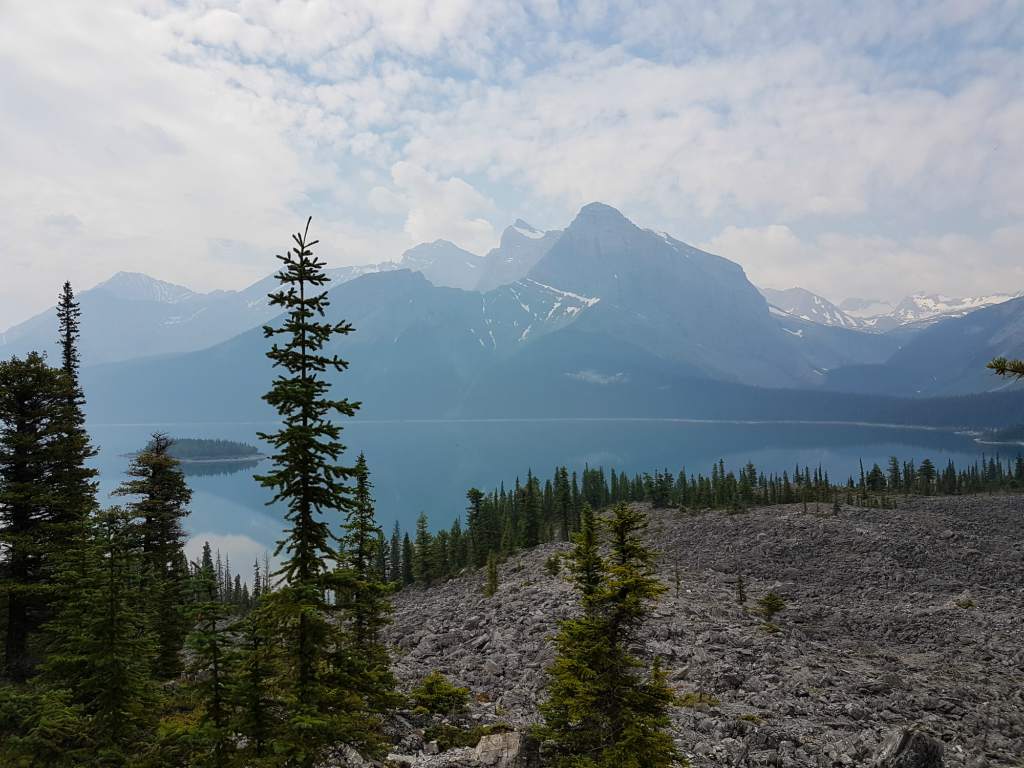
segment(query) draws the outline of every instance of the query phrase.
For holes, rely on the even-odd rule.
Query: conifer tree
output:
[[[413,545],[407,532],[403,537],[402,550],[402,558],[401,569],[402,567],[401,581],[404,586],[408,586],[415,581],[415,577],[413,567],[415,558]]]
[[[210,768],[224,768],[228,765],[233,745],[230,723],[230,703],[228,697],[228,687],[231,674],[229,667],[229,644],[226,621],[228,609],[218,596],[215,571],[208,563],[198,569],[197,578],[201,596],[200,601],[194,608],[192,618],[195,627],[187,639],[190,651],[189,678],[193,681],[190,687],[197,714],[195,730],[190,739],[193,745],[190,764]]]
[[[413,551],[412,574],[415,581],[422,584],[429,584],[434,573],[433,564],[433,546],[432,537],[429,531],[429,522],[425,513],[421,513],[417,518],[414,551]]]
[[[486,582],[484,590],[484,596],[491,597],[496,594],[498,587],[498,567],[497,556],[493,551],[488,554],[486,573]]]
[[[238,761],[247,768],[271,764],[272,740],[281,707],[273,694],[275,671],[275,648],[271,634],[268,630],[270,624],[262,614],[263,608],[257,608],[241,620],[234,628],[240,639],[232,651],[231,671],[228,694],[233,715],[232,729],[245,739],[238,749]]]
[[[359,403],[330,397],[326,374],[344,371],[348,363],[338,356],[323,351],[335,338],[352,333],[351,324],[324,320],[329,301],[323,287],[328,282],[323,263],[313,256],[307,221],[305,231],[293,235],[294,247],[284,256],[277,277],[281,289],[269,295],[270,305],[285,310],[285,319],[279,327],[265,326],[264,335],[276,340],[267,355],[279,372],[264,399],[278,411],[282,424],[277,432],[258,435],[273,446],[273,469],[256,479],[275,493],[271,502],[284,502],[288,527],[274,554],[285,555],[279,573],[285,583],[272,595],[268,609],[273,624],[283,635],[285,668],[279,680],[289,711],[288,722],[275,741],[288,762],[304,767],[315,765],[330,740],[345,741],[348,728],[337,716],[323,673],[332,651],[340,644],[338,625],[327,618],[334,608],[326,598],[327,559],[334,557],[329,524],[323,517],[326,510],[348,511],[352,506],[350,485],[354,470],[340,463],[345,447],[341,441],[342,427],[331,419],[336,416],[352,417]]]
[[[0,578],[6,616],[4,666],[7,675],[14,680],[25,680],[31,674],[41,649],[32,647],[32,641],[47,618],[53,597],[52,578],[56,564],[50,538],[55,520],[55,488],[51,486],[58,457],[54,442],[58,429],[55,417],[63,405],[67,393],[64,378],[38,354],[32,352],[23,359],[15,358],[0,363],[0,551],[4,552],[6,562]]]
[[[142,529],[133,513],[116,506],[98,513],[88,529],[82,552],[85,566],[79,576],[76,600],[67,602],[50,630],[55,639],[43,671],[43,679],[52,689],[68,691],[70,704],[83,716],[96,766],[126,766],[134,754],[151,740],[158,698],[151,672],[157,655],[147,611],[148,596],[143,590],[144,557]]]
[[[155,433],[146,449],[133,458],[127,473],[129,478],[114,493],[134,499],[127,504],[129,510],[140,519],[143,553],[143,588],[148,595],[158,650],[155,673],[162,679],[172,679],[181,672],[181,652],[189,627],[187,612],[189,585],[187,565],[183,552],[185,537],[182,521],[188,514],[191,493],[177,460],[169,453],[174,441],[160,433]]]
[[[372,715],[379,716],[395,701],[394,692],[395,682],[391,672],[390,657],[380,635],[387,623],[391,608],[388,597],[391,590],[378,571],[376,561],[377,544],[382,534],[375,521],[371,482],[365,457],[361,452],[355,466],[356,484],[353,499],[343,529],[340,566],[333,581],[350,631],[351,647],[344,647],[334,661],[338,685],[362,697],[363,704]],[[375,741],[375,734],[368,732],[363,738]],[[376,724],[371,721],[369,731],[373,731]]]
[[[606,560],[599,553],[594,518],[586,508],[581,515],[581,530],[568,560],[581,604],[582,616],[564,622],[556,639],[557,657],[550,671],[549,699],[540,707],[546,723],[541,732],[550,743],[555,765],[561,768],[658,768],[670,766],[678,757],[668,730],[668,709],[674,697],[657,662],[645,673],[642,661],[631,653],[652,603],[666,590],[653,574],[654,553],[643,544],[640,535],[647,522],[643,514],[630,506],[617,504],[605,526],[610,552]]]
[[[388,577],[390,582],[401,583],[402,544],[401,533],[398,521],[396,520],[392,531],[389,549]]]
[[[76,600],[73,579],[77,569],[71,561],[81,556],[78,550],[85,537],[89,518],[97,509],[97,471],[86,463],[97,454],[85,429],[84,397],[79,380],[80,355],[78,349],[80,334],[80,308],[69,282],[65,282],[57,303],[63,396],[58,405],[55,420],[53,477],[50,482],[53,508],[47,546],[55,562],[52,571],[53,578],[59,571],[61,583],[57,590],[60,599]]]

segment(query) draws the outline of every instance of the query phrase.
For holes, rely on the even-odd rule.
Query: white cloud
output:
[[[391,259],[417,241],[447,238],[480,253],[493,244],[498,229],[520,214],[559,227],[586,201],[606,200],[641,222],[694,241],[721,241],[735,250],[756,232],[759,247],[779,252],[774,282],[804,275],[831,295],[850,284],[841,258],[828,258],[833,277],[807,253],[845,253],[846,244],[816,233],[831,232],[877,254],[880,265],[903,253],[905,278],[954,292],[964,283],[998,283],[1013,273],[999,231],[1016,231],[1024,217],[1024,81],[1019,76],[1024,33],[1016,0],[839,3],[729,0],[712,6],[696,0],[619,1],[471,0],[132,0],[125,2],[6,3],[0,13],[0,129],[2,264],[9,279],[0,285],[0,328],[46,306],[65,277],[86,288],[119,269],[138,270],[197,288],[240,287],[272,270],[272,256],[309,212],[332,264]],[[967,276],[942,244],[956,241],[973,266]],[[788,247],[775,226],[788,228],[801,245]]]
[[[1024,226],[1001,228],[984,237],[973,237],[956,234],[927,235],[900,240],[884,237],[826,233],[807,239],[800,238],[788,226],[776,224],[763,227],[728,227],[700,247],[739,262],[755,285],[773,288],[804,287],[837,302],[849,297],[895,300],[916,292],[944,293],[957,296],[1024,291]]]

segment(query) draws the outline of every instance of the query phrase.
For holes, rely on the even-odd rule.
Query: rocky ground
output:
[[[833,766],[869,764],[893,730],[914,725],[944,741],[946,766],[1024,766],[1024,496],[907,499],[895,510],[793,506],[765,508],[739,514],[651,510],[650,542],[660,550],[659,571],[669,591],[656,610],[645,639],[648,653],[660,655],[684,703],[673,714],[673,731],[679,747],[696,767],[734,765]],[[536,721],[557,622],[573,612],[574,598],[563,576],[550,576],[543,564],[562,545],[546,545],[503,563],[497,596],[483,597],[481,571],[426,590],[412,589],[397,595],[391,635],[398,678],[410,684],[436,668],[474,692],[472,718],[480,723],[506,722],[520,729]],[[752,603],[771,589],[781,595],[789,607],[777,617],[778,633],[765,632]],[[746,607],[736,604],[736,579],[742,572],[749,598]],[[427,764],[460,764],[453,756]]]

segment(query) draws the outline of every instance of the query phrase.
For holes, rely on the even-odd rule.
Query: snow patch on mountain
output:
[[[156,279],[142,273],[121,271],[117,273],[106,281],[96,286],[93,290],[100,290],[123,299],[137,301],[151,301],[164,304],[173,304],[188,300],[200,295],[186,287]]]

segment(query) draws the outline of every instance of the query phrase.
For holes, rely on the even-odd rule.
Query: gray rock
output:
[[[482,766],[490,768],[536,768],[539,764],[539,755],[532,741],[523,734],[515,732],[488,735],[482,738],[474,750],[476,758]]]
[[[875,763],[876,768],[943,768],[944,743],[920,731],[913,729],[902,729],[891,734],[887,739],[877,757]]]

